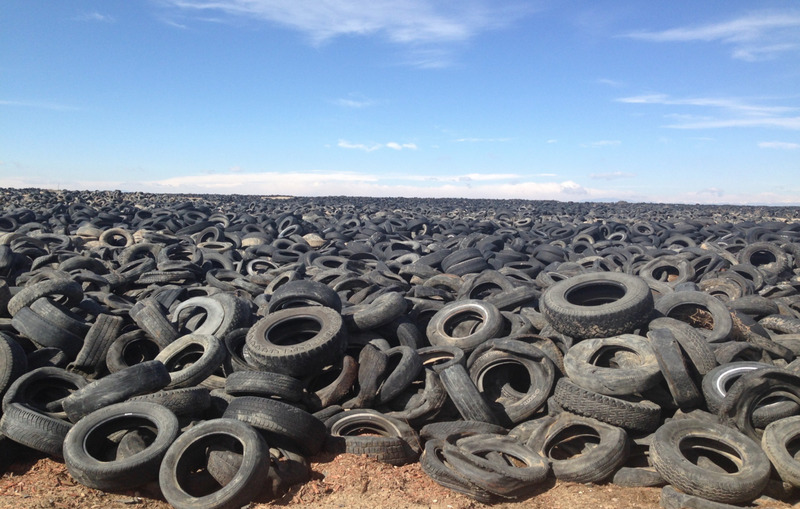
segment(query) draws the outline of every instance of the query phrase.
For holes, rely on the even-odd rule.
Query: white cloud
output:
[[[407,143],[389,142],[381,144],[375,144],[369,145],[358,143],[353,143],[340,139],[337,144],[338,147],[348,149],[356,149],[371,152],[383,148],[387,148],[399,151],[404,149],[413,150],[417,150],[418,146],[414,143]]]
[[[112,23],[116,21],[114,17],[110,15],[102,14],[96,11],[91,11],[93,12],[88,12],[77,15],[74,19],[78,21],[88,21],[95,22]]]
[[[775,127],[789,129],[800,129],[800,117],[785,116],[787,113],[798,111],[798,107],[782,106],[769,106],[754,104],[736,98],[714,97],[702,97],[674,98],[664,94],[647,94],[635,96],[617,98],[617,102],[632,104],[683,106],[716,110],[726,114],[728,118],[721,118],[710,115],[701,116],[693,114],[671,113],[664,116],[678,120],[677,122],[662,127],[681,129],[702,129],[736,127]]]
[[[404,64],[425,68],[449,66],[453,46],[468,40],[485,31],[500,28],[516,20],[523,14],[533,10],[531,6],[517,0],[500,5],[490,0],[464,0],[457,2],[438,0],[378,0],[367,2],[356,0],[331,0],[308,2],[293,0],[164,0],[164,4],[174,7],[177,16],[209,14],[243,18],[275,24],[299,31],[307,35],[313,44],[322,44],[341,36],[378,36],[409,49]]]
[[[623,143],[619,140],[600,140],[580,145],[583,147],[589,147],[596,148],[612,146],[617,146]]]
[[[613,180],[625,178],[634,178],[636,175],[632,173],[619,171],[603,173],[593,173],[589,175],[591,179],[609,180]]]
[[[358,96],[352,96],[345,98],[340,98],[335,100],[334,103],[339,106],[350,108],[359,109],[368,107],[374,105],[375,101],[364,97]]]
[[[764,148],[772,149],[793,150],[800,149],[800,143],[786,142],[773,141],[771,142],[759,142],[757,147]]]
[[[29,101],[7,100],[0,100],[0,105],[16,107],[24,107],[40,109],[44,109],[58,111],[77,111],[79,108],[69,105],[46,102]]]
[[[634,202],[726,204],[765,204],[798,205],[798,193],[788,189],[783,192],[752,192],[737,194],[729,194],[718,188],[695,190],[688,189],[680,194],[667,195],[657,191],[650,194],[615,188],[599,188],[586,186],[571,180],[559,182],[539,182],[514,174],[469,174],[454,176],[411,177],[399,178],[352,172],[308,172],[222,173],[175,177],[152,181],[98,181],[55,179],[36,177],[0,176],[0,187],[15,188],[76,189],[138,191],[164,193],[193,193],[261,195],[328,196],[416,197],[425,198],[471,198],[588,201],[613,201],[624,200]]]
[[[473,137],[471,138],[461,138],[453,140],[454,142],[461,143],[473,143],[494,142],[508,142],[513,140],[513,138],[477,138]]]
[[[695,26],[687,26],[658,31],[640,31],[628,33],[625,37],[656,42],[689,42],[696,41],[709,42],[716,41],[733,47],[731,55],[735,58],[750,61],[772,58],[782,53],[800,51],[800,10],[787,10],[785,11],[765,11],[755,12],[726,21]]]
[[[597,80],[598,83],[606,85],[617,88],[620,87],[624,86],[624,83],[620,81],[615,80],[606,78],[601,78]]]

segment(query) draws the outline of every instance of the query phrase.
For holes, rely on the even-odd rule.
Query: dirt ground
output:
[[[465,509],[487,507],[499,509],[576,509],[590,506],[594,509],[654,509],[659,507],[660,488],[624,488],[610,484],[577,484],[548,480],[527,499],[513,503],[500,503],[489,506],[474,501],[435,483],[422,471],[418,463],[396,467],[358,456],[345,454],[332,458],[314,458],[311,481],[294,487],[278,499],[258,498],[249,508],[285,507],[296,508],[414,508]],[[0,509],[83,508],[87,509],[120,508],[164,509],[171,507],[161,498],[154,486],[124,492],[108,493],[81,486],[72,479],[63,463],[27,451],[17,462],[0,466]],[[763,496],[753,506],[761,508],[787,509],[794,506]]]

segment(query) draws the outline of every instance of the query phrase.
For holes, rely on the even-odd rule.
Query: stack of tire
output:
[[[339,199],[254,200],[250,198],[2,191],[7,207],[0,219],[0,343],[0,447],[9,459],[16,443],[63,460],[76,481],[101,490],[123,490],[147,484],[175,507],[239,507],[253,500],[275,497],[310,478],[310,459],[320,454],[361,453],[396,466],[417,461],[436,482],[483,502],[525,499],[550,477],[573,482],[612,482],[625,486],[662,486],[662,506],[677,508],[749,503],[765,493],[790,502],[800,484],[800,463],[794,454],[800,431],[800,232],[795,221],[763,221],[764,209],[517,202]],[[774,215],[798,217],[795,209],[774,209]]]

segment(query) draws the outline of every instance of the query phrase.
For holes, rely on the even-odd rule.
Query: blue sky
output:
[[[442,0],[109,0],[57,2],[38,0],[4,0],[0,15],[0,186],[164,192],[553,199],[574,201],[607,200],[694,203],[800,204],[800,4],[787,1],[670,2]]]

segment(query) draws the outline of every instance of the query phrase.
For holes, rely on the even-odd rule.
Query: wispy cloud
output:
[[[593,173],[589,175],[591,179],[608,180],[614,180],[626,178],[634,178],[636,175],[632,173],[619,171],[603,173]]]
[[[580,145],[583,147],[597,148],[615,146],[621,145],[622,142],[619,140],[599,140],[593,142],[587,143]]]
[[[358,94],[352,94],[345,98],[339,98],[332,102],[337,105],[342,107],[358,109],[364,108],[372,106],[376,103],[374,100],[364,97]]]
[[[482,32],[507,25],[532,8],[521,2],[504,2],[503,7],[490,0],[466,0],[455,3],[433,0],[386,0],[371,2],[355,0],[329,0],[317,2],[299,2],[295,0],[164,0],[164,3],[177,8],[179,14],[202,15],[209,13],[232,17],[244,18],[286,26],[306,34],[313,44],[322,44],[340,36],[379,36],[391,42],[412,49],[406,63],[420,67],[439,67],[446,64],[450,58],[450,45],[464,42]]]
[[[624,83],[620,81],[606,78],[601,78],[597,80],[598,83],[616,88],[624,86]]]
[[[98,22],[105,23],[113,23],[117,20],[113,16],[105,14],[100,13],[95,11],[88,12],[82,13],[74,17],[75,20],[80,21]]]
[[[665,94],[647,94],[618,98],[617,102],[632,104],[686,106],[704,109],[709,112],[723,112],[724,118],[714,115],[702,115],[678,113],[670,113],[663,115],[667,118],[675,119],[678,121],[662,127],[681,129],[705,129],[735,127],[775,127],[789,129],[800,129],[800,117],[785,115],[800,109],[796,107],[784,106],[769,106],[756,104],[737,98],[715,97],[701,97],[675,98]]]
[[[415,150],[419,147],[414,143],[407,143],[389,142],[385,143],[368,145],[360,143],[352,143],[346,140],[340,139],[337,143],[338,147],[346,149],[355,149],[370,152],[383,148],[387,148],[399,151],[404,149]]]
[[[503,137],[505,138],[484,138],[470,137],[468,138],[462,138],[452,140],[458,143],[476,143],[499,142],[508,142],[513,140],[513,138]]]
[[[30,101],[8,100],[0,100],[0,105],[5,106],[44,109],[58,111],[75,111],[80,109],[76,107],[69,105],[57,103]]]
[[[731,56],[740,60],[752,61],[773,58],[781,53],[800,51],[800,10],[794,9],[782,11],[762,11],[754,12],[722,22],[690,26],[677,27],[659,31],[637,31],[624,34],[625,37],[656,42],[690,42],[694,41],[717,42],[732,46]]]
[[[773,141],[769,142],[759,142],[758,145],[759,148],[777,149],[786,150],[793,150],[800,149],[800,143],[788,142]]]

